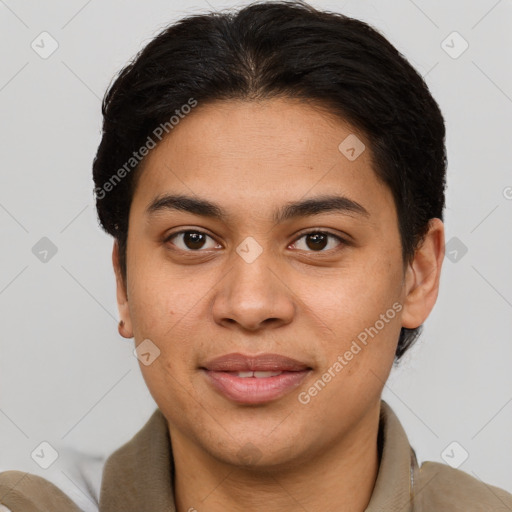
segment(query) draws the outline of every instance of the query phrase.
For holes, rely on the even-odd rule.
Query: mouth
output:
[[[242,371],[238,372],[224,372],[226,373],[230,373],[234,376],[241,378],[268,378],[278,376],[284,373],[282,371]]]
[[[247,356],[239,353],[225,355],[210,361],[200,368],[206,379],[213,389],[225,398],[240,404],[261,404],[276,400],[284,396],[299,386],[312,370],[310,366],[291,358],[275,354],[265,354],[257,356]]]

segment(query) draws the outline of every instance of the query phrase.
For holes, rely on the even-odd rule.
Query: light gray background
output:
[[[54,478],[72,478],[65,455],[74,449],[97,458],[98,463],[135,433],[145,423],[156,406],[148,392],[132,350],[134,340],[125,340],[117,334],[117,311],[111,259],[112,240],[97,227],[90,165],[100,139],[100,100],[113,75],[166,24],[182,16],[211,8],[206,2],[153,0],[146,2],[111,0],[36,1],[0,0],[0,98],[2,147],[0,181],[0,470],[19,469]],[[446,242],[455,237],[468,249],[456,262],[445,259],[438,302],[425,327],[421,340],[392,374],[383,394],[401,420],[420,460],[442,461],[441,452],[455,440],[470,454],[459,468],[489,483],[512,492],[512,243],[511,239],[512,213],[511,130],[512,110],[512,1],[353,1],[312,1],[313,5],[363,19],[382,31],[424,76],[446,119],[449,162],[446,219]],[[49,470],[40,469],[29,455],[41,441],[48,441],[63,454]],[[56,52],[44,60],[31,47],[31,42],[46,30],[60,44]],[[469,48],[455,60],[440,45],[455,30],[469,43]],[[31,248],[45,235],[59,250],[46,264],[35,257]],[[249,3],[209,0],[215,8]]]

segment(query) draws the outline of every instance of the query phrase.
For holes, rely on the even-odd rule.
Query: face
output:
[[[401,327],[416,327],[423,322],[437,298],[437,272],[441,223],[435,224],[438,238],[427,239],[424,252],[407,269],[403,267],[397,215],[391,192],[373,173],[369,140],[349,125],[296,100],[271,100],[260,102],[226,101],[197,106],[146,158],[130,209],[126,291],[120,278],[115,246],[113,259],[118,279],[118,300],[127,338],[133,336],[146,355],[140,367],[152,396],[167,419],[172,439],[200,455],[234,465],[251,464],[276,468],[294,464],[332,446],[340,446],[358,434],[370,416],[375,419],[383,387],[392,365]]]

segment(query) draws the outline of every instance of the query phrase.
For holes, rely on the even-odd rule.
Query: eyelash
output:
[[[335,239],[339,242],[341,246],[350,245],[349,242],[341,237],[330,232],[318,229],[313,229],[308,231],[300,233],[298,237],[294,241],[291,245],[295,245],[299,240],[307,236],[307,235],[316,234],[326,235]],[[205,232],[200,230],[192,229],[188,229],[173,233],[164,239],[164,243],[168,243],[175,237],[182,234],[189,233],[195,233],[205,235],[213,240],[215,239],[212,236]],[[332,249],[315,251],[311,250],[305,252],[317,253],[315,254],[324,253],[329,253],[333,251],[337,251],[339,247]],[[176,248],[177,250],[189,253],[205,252],[205,250],[200,249],[196,250]]]

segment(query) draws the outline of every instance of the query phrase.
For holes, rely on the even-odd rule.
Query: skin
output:
[[[178,511],[297,511],[363,511],[370,500],[379,465],[377,441],[381,392],[391,369],[401,327],[416,328],[426,320],[436,301],[444,252],[444,223],[433,218],[427,236],[409,266],[403,268],[397,216],[391,191],[378,180],[373,170],[369,140],[347,123],[309,105],[290,99],[275,99],[258,102],[226,101],[197,106],[147,157],[130,208],[126,283],[120,272],[116,242],[113,251],[122,336],[135,339],[136,345],[149,338],[161,352],[151,365],[139,364],[146,384],[168,423],[176,468],[175,497]],[[214,391],[198,368],[211,358],[234,352],[249,354],[278,353],[304,362],[313,369],[299,388],[274,401],[258,405],[237,404]],[[397,301],[403,309],[307,404],[298,402],[298,393],[308,390],[351,344],[357,335],[372,325]],[[288,202],[317,197],[326,194],[344,195],[364,206],[369,217],[340,211],[297,217],[275,224],[272,214]],[[157,195],[176,192],[215,202],[229,214],[223,221],[182,211],[168,210],[149,216],[144,211]],[[366,145],[366,149],[354,162],[346,158],[337,147],[352,132]],[[263,252],[250,264],[235,251],[247,237],[255,238]],[[181,234],[165,242],[165,237],[185,229],[207,232],[203,244],[190,244]],[[306,230],[340,236],[346,244],[330,236],[320,248],[302,233]],[[238,454],[242,449],[253,454],[249,463]]]

